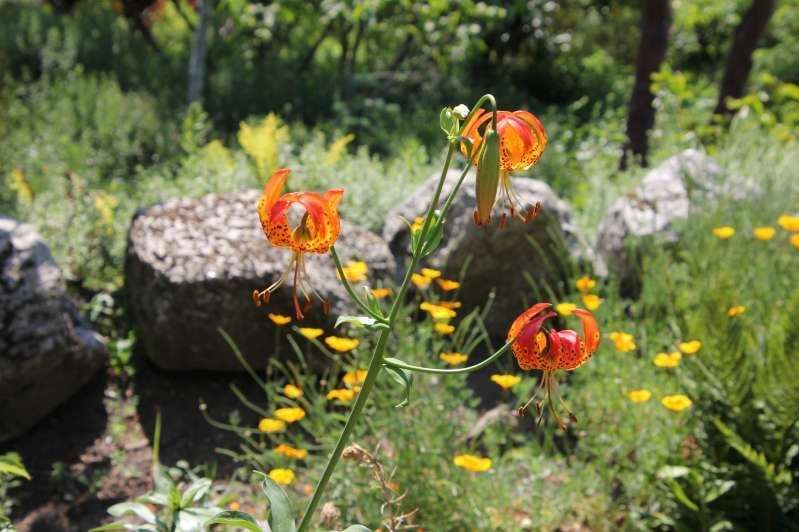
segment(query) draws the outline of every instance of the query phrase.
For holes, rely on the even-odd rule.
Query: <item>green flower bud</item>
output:
[[[476,198],[477,208],[475,214],[475,224],[484,225],[490,222],[490,215],[496,199],[500,175],[500,138],[496,131],[490,128],[486,130],[478,160],[476,180]]]

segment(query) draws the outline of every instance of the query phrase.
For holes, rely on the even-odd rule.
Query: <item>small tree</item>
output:
[[[627,125],[628,140],[624,147],[620,165],[621,170],[626,169],[630,151],[642,166],[647,166],[648,133],[655,123],[654,95],[650,88],[652,74],[658,71],[666,53],[672,16],[669,0],[645,0],[641,18],[639,47],[636,62],[635,82],[629,106]]]
[[[765,29],[775,9],[776,0],[753,0],[751,6],[736,29],[732,47],[728,56],[717,102],[714,115],[730,116],[733,112],[727,105],[727,98],[739,98],[743,95],[746,82],[752,67],[752,56],[758,41]]]

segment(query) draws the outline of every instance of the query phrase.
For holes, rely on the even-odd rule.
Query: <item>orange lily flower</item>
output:
[[[304,263],[304,254],[309,252],[320,254],[328,252],[338,237],[340,230],[340,219],[337,208],[344,191],[338,188],[329,190],[323,194],[315,192],[290,192],[281,195],[291,170],[283,168],[274,172],[267,182],[257,206],[257,210],[263,230],[268,240],[273,246],[288,248],[294,252],[289,266],[283,273],[278,280],[262,291],[254,290],[253,299],[257,306],[268,303],[272,292],[282,285],[293,270],[293,303],[297,319],[303,319],[303,311],[300,307],[297,291],[299,289],[305,299],[304,311],[312,305],[311,294],[316,295],[326,310],[330,305],[310,285]],[[298,222],[293,223],[294,215],[300,218]]]
[[[500,140],[499,175],[501,201],[506,207],[511,218],[517,217],[526,223],[536,217],[540,209],[540,204],[524,206],[524,212],[520,211],[518,206],[521,202],[513,190],[509,173],[527,170],[536,164],[546,147],[548,139],[545,129],[539,119],[533,114],[526,111],[519,110],[515,111],[497,111],[496,131]],[[481,109],[475,113],[465,127],[463,134],[472,141],[472,154],[478,153],[487,132],[493,113]],[[475,221],[479,226],[490,222],[490,215],[483,214],[479,215],[475,211]],[[504,212],[499,219],[500,228],[505,225],[506,216]],[[467,148],[463,143],[460,149],[468,157]],[[476,157],[473,161],[478,164]]]
[[[510,328],[507,339],[521,369],[526,370],[543,370],[543,375],[539,390],[543,388],[544,397],[561,428],[566,427],[555,410],[551,400],[556,393],[556,380],[553,373],[559,369],[570,371],[576,369],[589,360],[599,346],[600,333],[592,312],[577,307],[571,312],[580,319],[582,327],[582,338],[573,330],[554,330],[542,331],[543,322],[558,315],[551,309],[551,303],[537,303],[517,317]],[[532,398],[519,411],[522,415],[533,399]],[[543,401],[537,404],[540,422]],[[570,418],[576,419],[560,399]]]

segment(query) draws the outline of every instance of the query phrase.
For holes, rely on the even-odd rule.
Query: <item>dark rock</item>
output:
[[[587,258],[587,251],[573,224],[569,205],[557,197],[549,186],[540,181],[526,178],[514,178],[513,186],[523,205],[541,202],[541,212],[537,218],[526,224],[516,220],[509,221],[505,229],[499,229],[495,220],[489,227],[476,227],[473,222],[475,203],[475,185],[473,172],[467,178],[454,200],[448,216],[443,239],[440,246],[424,261],[426,265],[443,271],[446,278],[457,279],[464,266],[469,262],[458,298],[463,303],[462,316],[479,306],[484,307],[492,289],[496,289],[496,297],[486,323],[490,333],[499,336],[504,335],[515,316],[537,297],[547,299],[544,284],[557,285],[566,281],[571,263]],[[411,220],[426,213],[439,177],[434,174],[412,196],[389,213],[382,234],[395,256],[401,257],[409,255],[409,230],[402,218]],[[442,199],[452,190],[461,172],[451,169],[445,182]],[[531,287],[528,276],[539,286],[537,290]]]
[[[264,288],[277,279],[287,266],[291,256],[291,251],[272,247],[263,234],[255,207],[259,197],[259,191],[250,190],[226,195],[212,194],[192,199],[175,199],[140,212],[135,216],[129,233],[125,277],[130,308],[148,357],[160,368],[179,370],[196,369],[238,371],[243,369],[216,329],[221,328],[232,337],[250,364],[261,369],[274,352],[276,326],[266,317],[269,312],[293,316],[290,280],[274,293],[269,304],[258,309],[251,300],[252,290]],[[330,314],[323,313],[318,302],[303,321],[291,323],[305,326],[331,326],[337,315],[355,312],[336,276],[335,266],[330,256],[307,254],[306,265],[313,287],[333,305]],[[396,267],[388,248],[381,238],[367,230],[342,220],[342,229],[336,248],[342,260],[364,260],[370,267],[370,279],[393,274]]]
[[[88,328],[80,317],[77,309],[67,296],[61,272],[47,247],[32,227],[7,217],[0,217],[0,441],[20,435],[83,386],[105,362],[105,347],[99,336]]]

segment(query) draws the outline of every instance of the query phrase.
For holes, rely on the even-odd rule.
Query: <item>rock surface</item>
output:
[[[540,181],[524,178],[514,178],[513,184],[522,204],[540,202],[542,206],[540,215],[526,225],[517,220],[509,221],[506,229],[499,229],[495,221],[489,227],[477,228],[472,221],[475,204],[475,186],[473,172],[465,181],[455,198],[449,213],[441,245],[423,263],[443,271],[445,277],[456,280],[464,266],[469,262],[458,297],[463,304],[461,315],[465,315],[477,306],[484,307],[490,293],[495,287],[497,295],[485,324],[492,335],[503,336],[513,319],[527,304],[532,304],[536,295],[527,278],[526,271],[541,289],[539,296],[545,297],[544,282],[554,286],[563,282],[569,263],[589,258],[586,249],[573,224],[569,205],[557,197],[549,186]],[[437,174],[432,176],[406,201],[388,213],[382,234],[397,257],[408,256],[409,230],[402,218],[410,220],[425,213],[439,178]],[[449,193],[457,181],[461,171],[450,170],[446,180],[442,197]]]
[[[32,227],[7,217],[0,217],[0,442],[22,434],[85,384],[105,363],[105,347],[99,336],[85,326],[75,306],[66,295],[64,280],[48,248]]]
[[[292,252],[269,245],[262,231],[255,208],[260,193],[256,189],[224,195],[211,194],[195,199],[175,199],[139,212],[134,217],[129,234],[125,278],[130,307],[148,356],[155,364],[163,369],[241,371],[242,367],[218,332],[218,328],[225,330],[236,343],[249,363],[261,369],[274,352],[276,327],[266,316],[271,313],[293,316],[290,280],[274,293],[269,304],[258,309],[251,300],[252,290],[264,288],[277,279],[289,263]],[[313,287],[332,304],[331,312],[325,316],[317,302],[302,322],[295,321],[290,325],[313,326],[331,326],[338,315],[355,312],[337,278],[335,268],[330,256],[307,254],[306,265]],[[342,226],[336,249],[342,261],[363,260],[370,266],[370,279],[392,275],[397,267],[386,244],[375,234],[342,220]]]
[[[606,275],[610,272],[617,274],[625,285],[636,282],[638,267],[633,251],[628,248],[629,238],[652,237],[663,243],[675,242],[678,237],[673,224],[677,220],[686,218],[692,210],[691,205],[723,196],[734,197],[753,192],[753,187],[741,178],[735,177],[722,182],[723,171],[711,158],[696,150],[688,149],[670,158],[648,172],[637,188],[614,202],[601,221],[597,236],[595,269],[599,275]]]

